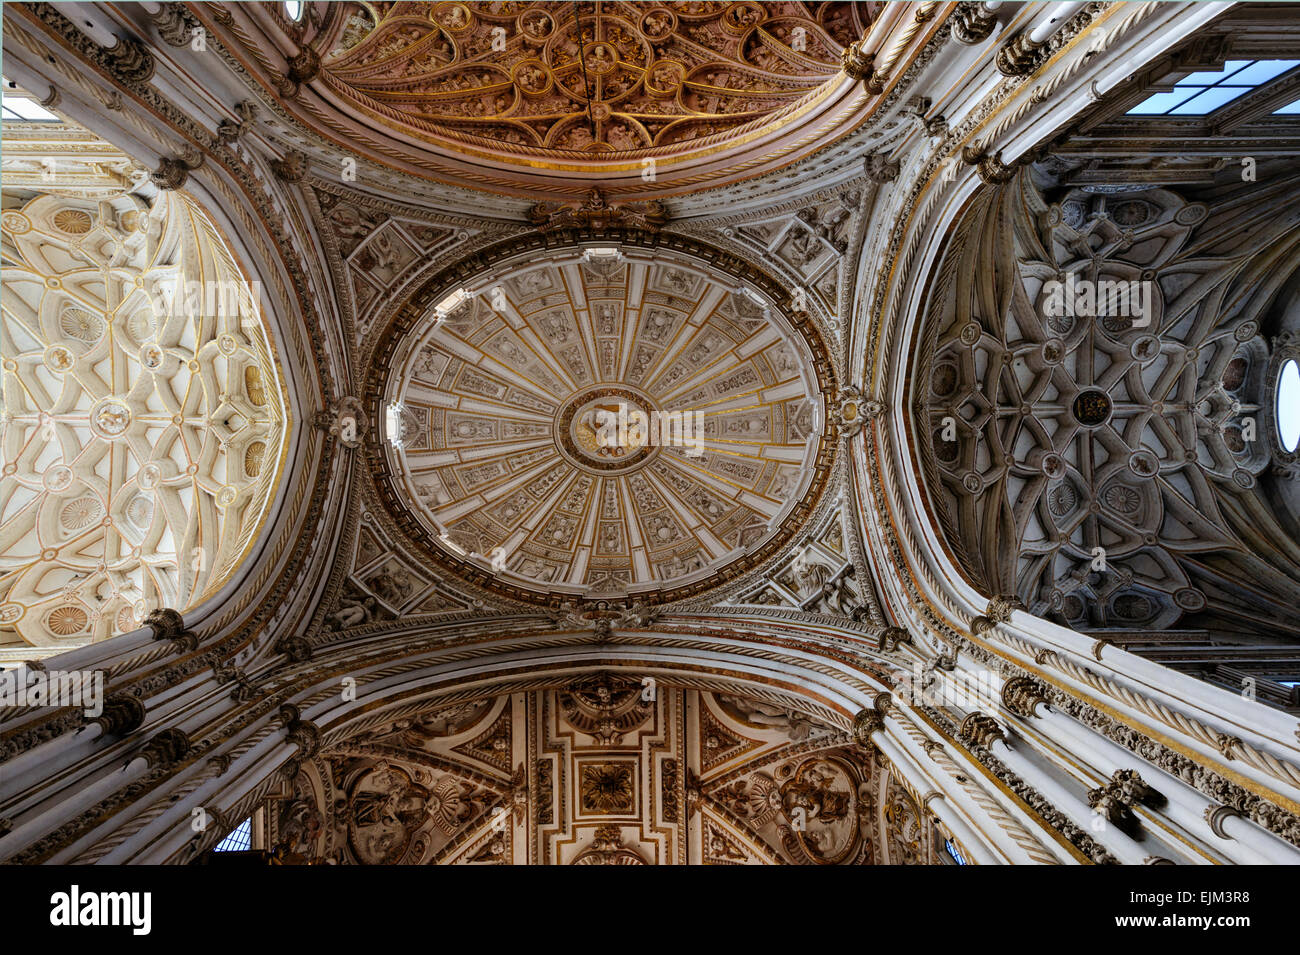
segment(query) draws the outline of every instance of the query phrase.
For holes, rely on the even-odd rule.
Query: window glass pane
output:
[[[1241,60],[1239,61],[1227,61],[1223,69],[1218,71],[1204,71],[1193,73],[1181,80],[1177,81],[1177,86],[1191,85],[1196,86],[1210,85],[1226,79],[1244,68],[1248,67],[1256,61]]]
[[[1300,60],[1237,60],[1227,62],[1222,70],[1197,72],[1177,81],[1173,93],[1156,93],[1129,110],[1127,115],[1204,115],[1242,96],[1261,85],[1300,65]],[[1277,112],[1292,112],[1289,107]]]
[[[1278,434],[1283,449],[1289,452],[1294,451],[1300,444],[1300,365],[1293,358],[1284,364],[1278,379],[1276,395],[1276,415]]]
[[[1185,103],[1170,110],[1170,115],[1204,115],[1231,101],[1236,99],[1250,91],[1251,87],[1228,87],[1212,87],[1204,92]]]
[[[1296,60],[1266,60],[1256,62],[1247,68],[1233,75],[1224,82],[1228,85],[1246,85],[1253,86],[1261,84],[1278,76],[1300,63]]]
[[[1129,110],[1128,115],[1162,115],[1203,90],[1199,88],[1189,89],[1180,88],[1172,92],[1156,94]]]
[[[214,852],[239,851],[249,850],[251,843],[251,818],[245,820],[233,830],[219,843],[214,848]]]
[[[25,97],[13,96],[3,96],[3,105],[6,118],[14,118],[32,121],[57,121],[58,117],[46,110],[34,101]]]

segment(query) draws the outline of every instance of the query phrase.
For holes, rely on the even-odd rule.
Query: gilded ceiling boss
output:
[[[1300,12],[1283,5],[1072,2],[348,2],[5,4],[0,459],[0,756],[0,861],[16,864],[1183,865],[1300,863],[1300,187]],[[1154,881],[1124,905],[1175,905]]]

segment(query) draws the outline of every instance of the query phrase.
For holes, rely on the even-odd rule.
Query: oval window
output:
[[[1300,363],[1291,358],[1284,363],[1278,380],[1276,396],[1276,417],[1279,437],[1283,449],[1288,452],[1294,452],[1300,443]]]

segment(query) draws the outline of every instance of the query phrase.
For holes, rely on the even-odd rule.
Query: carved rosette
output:
[[[866,175],[874,182],[882,184],[894,181],[897,177],[900,166],[898,161],[889,159],[884,155],[873,153],[864,158],[864,167]]]
[[[294,150],[290,150],[282,158],[271,161],[270,166],[276,177],[287,183],[294,183],[301,182],[306,176],[309,165],[307,154]]]

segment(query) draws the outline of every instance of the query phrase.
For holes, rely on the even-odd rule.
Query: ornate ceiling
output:
[[[1275,213],[1281,195],[1244,195],[1209,208],[1171,191],[1136,186],[1061,190],[1051,202],[1024,175],[971,209],[945,260],[917,365],[916,406],[921,409],[931,483],[949,539],[979,588],[1018,593],[1030,609],[1079,629],[1158,629],[1207,627],[1234,633],[1298,633],[1292,610],[1300,598],[1300,552],[1288,531],[1289,517],[1273,462],[1289,458],[1278,445],[1271,390],[1282,358],[1293,353],[1288,335],[1270,340],[1261,332],[1276,329],[1288,306],[1283,291],[1300,265],[1293,224]],[[1146,312],[1121,307],[1056,308],[1050,301],[1053,284],[1074,277],[1080,282],[1121,282],[1143,290]]]
[[[841,49],[865,33],[872,5],[859,3],[495,3],[400,3],[338,4],[321,49],[325,81],[349,103],[373,119],[460,151],[485,151],[519,162],[559,162],[652,155],[662,160],[675,152],[727,145],[798,105],[839,73]]]
[[[788,516],[819,488],[825,411],[814,351],[770,301],[687,256],[630,247],[606,262],[584,248],[569,247],[530,256],[475,280],[473,293],[441,319],[426,314],[391,355],[384,404],[401,408],[383,448],[402,506],[416,516],[423,539],[454,562],[490,569],[502,582],[534,593],[600,597],[668,591],[710,578],[781,533]],[[603,441],[602,422],[624,410],[628,432]],[[643,436],[635,429],[637,411],[650,420]]]
[[[287,21],[276,4],[247,4],[193,11],[211,32],[247,53],[264,100],[290,123],[273,135],[329,168],[350,158],[360,179],[382,179],[396,172],[512,196],[581,195],[594,185],[628,198],[683,193],[772,170],[847,135],[870,115],[872,97],[842,72],[842,54],[880,19],[883,5],[875,3],[703,2],[484,3],[426,2],[312,4],[301,22]],[[895,52],[895,63],[918,52],[915,29]],[[298,47],[286,71],[281,42]]]
[[[50,189],[63,180],[72,196],[6,188],[3,243],[4,293],[0,338],[3,361],[3,471],[0,475],[0,639],[41,648],[66,648],[137,628],[151,609],[193,607],[229,579],[252,543],[279,477],[287,426],[279,375],[259,315],[259,303],[217,231],[193,203],[179,194],[161,194],[151,203],[130,194],[103,168],[86,169],[67,161]],[[34,176],[6,156],[5,186]]]
[[[853,744],[844,734],[782,704],[756,698],[655,685],[603,671],[576,679],[559,688],[524,692],[378,717],[303,763],[259,817],[259,842],[284,864],[471,864],[614,865],[931,864],[938,862],[944,847],[913,798],[872,751]]]

